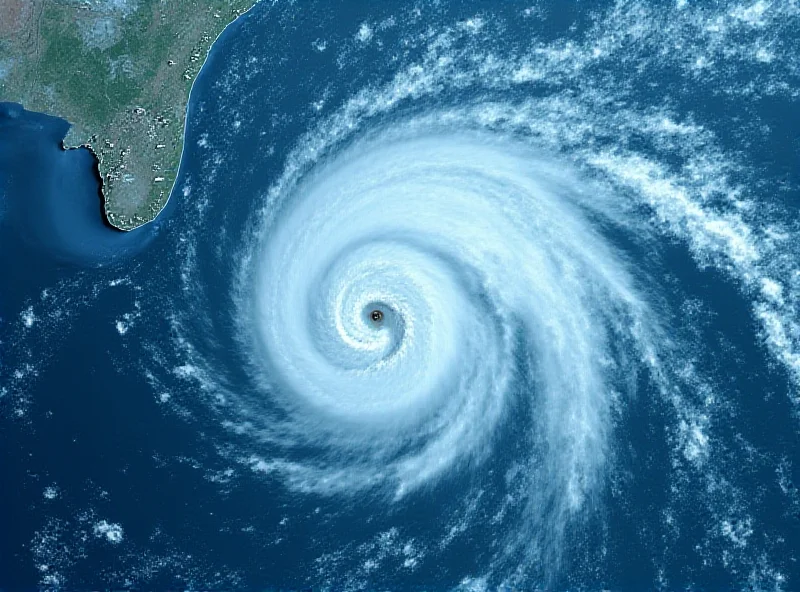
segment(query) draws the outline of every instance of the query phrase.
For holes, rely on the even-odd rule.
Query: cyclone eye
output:
[[[382,311],[376,309],[371,312],[370,315],[371,320],[375,323],[379,323],[382,322],[384,316]]]

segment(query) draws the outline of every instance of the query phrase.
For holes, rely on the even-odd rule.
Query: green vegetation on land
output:
[[[255,0],[0,0],[0,100],[19,102],[29,109],[63,117],[73,124],[63,143],[66,148],[86,146],[97,156],[106,216],[111,225],[129,231],[154,219],[166,203],[175,180],[181,155],[186,111],[190,88],[212,43],[227,24],[251,7]]]

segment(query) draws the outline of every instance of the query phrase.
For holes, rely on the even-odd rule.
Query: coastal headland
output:
[[[191,88],[211,46],[223,29],[255,4],[256,0],[19,0],[0,0],[0,100],[21,103],[25,108],[61,117],[73,124],[63,141],[64,149],[86,147],[96,156],[102,186],[103,208],[108,223],[121,230],[132,230],[153,220],[165,206],[177,175],[182,151],[187,105]]]

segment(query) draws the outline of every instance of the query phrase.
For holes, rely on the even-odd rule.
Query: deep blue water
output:
[[[546,590],[797,590],[800,523],[798,408],[800,397],[800,115],[800,9],[790,3],[598,4],[432,2],[415,5],[342,2],[279,6],[259,4],[219,37],[192,91],[181,172],[168,207],[155,222],[129,234],[113,230],[103,221],[95,163],[87,150],[61,150],[66,121],[0,104],[0,589],[67,588]],[[375,328],[361,314],[378,306],[387,324]]]

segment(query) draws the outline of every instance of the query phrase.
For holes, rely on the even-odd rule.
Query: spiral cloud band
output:
[[[267,369],[262,378],[287,420],[278,432],[267,436],[291,445],[318,447],[324,462],[272,462],[268,465],[305,489],[354,492],[367,485],[390,485],[398,496],[441,477],[460,463],[480,463],[491,449],[499,427],[512,414],[527,414],[532,458],[548,449],[547,482],[564,504],[578,506],[604,460],[612,395],[617,386],[614,340],[642,344],[647,314],[626,265],[584,218],[592,196],[565,172],[509,138],[472,133],[405,136],[400,130],[387,130],[342,152],[280,198],[279,210],[250,261],[256,277],[241,299],[243,317],[254,319],[253,354]]]
[[[14,422],[6,455],[25,492],[9,507],[33,512],[12,529],[9,545],[29,548],[43,587],[95,588],[110,580],[148,588],[379,590],[793,590],[798,589],[800,361],[800,178],[797,174],[800,4],[793,0],[549,2],[420,2],[408,3],[258,2],[218,39],[192,89],[177,189],[137,255],[81,271],[31,260],[31,283],[13,273],[28,266],[27,254],[9,261],[10,312],[0,319],[0,414]]]
[[[741,493],[745,480],[736,460],[754,436],[724,428],[734,415],[758,412],[724,390],[750,392],[725,327],[711,331],[709,319],[729,314],[694,274],[709,268],[731,282],[718,290],[722,301],[746,292],[759,338],[793,384],[797,382],[796,300],[779,279],[791,276],[795,258],[783,236],[794,236],[778,215],[757,212],[741,179],[754,178],[715,135],[720,126],[671,102],[636,93],[669,79],[677,66],[650,48],[693,39],[705,15],[694,11],[670,26],[656,9],[622,2],[605,16],[593,16],[584,38],[550,41],[526,35],[524,22],[480,16],[400,27],[388,18],[381,49],[368,53],[369,30],[336,51],[334,76],[298,90],[299,107],[287,104],[282,86],[260,83],[251,96],[235,95],[236,80],[247,79],[249,58],[230,67],[230,94],[218,117],[236,116],[229,139],[199,141],[209,179],[186,186],[201,195],[182,247],[182,283],[188,303],[171,317],[178,360],[162,363],[168,374],[190,379],[186,407],[194,413],[198,383],[205,409],[227,429],[217,446],[224,458],[298,503],[318,504],[344,523],[364,511],[366,528],[405,529],[410,540],[422,540],[433,564],[467,538],[490,546],[473,572],[493,583],[571,582],[558,579],[564,556],[580,564],[576,571],[593,583],[594,565],[628,553],[632,536],[650,558],[653,573],[661,573],[666,549],[697,549],[691,525],[711,523],[702,549],[724,548],[727,572],[749,570],[772,583],[767,542],[755,553],[739,544],[758,514]],[[372,553],[361,532],[331,551],[319,546],[319,561],[363,589]],[[251,159],[233,190],[222,179],[231,145]],[[282,82],[281,63],[266,60],[261,76]],[[527,44],[505,43],[506,27],[518,26]],[[412,524],[420,507],[437,513],[431,524]],[[722,367],[737,377],[735,388],[715,374]],[[359,59],[374,66],[375,77],[361,76]],[[730,36],[742,26],[736,15],[728,18]],[[324,53],[324,43],[310,40],[311,51]],[[632,533],[641,522],[655,529]],[[774,458],[760,468],[776,472]],[[691,51],[679,63],[695,63]]]

